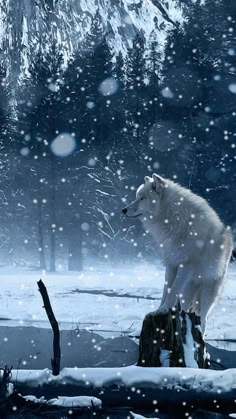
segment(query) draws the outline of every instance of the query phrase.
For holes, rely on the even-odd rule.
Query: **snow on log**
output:
[[[57,396],[59,397],[53,399],[47,400],[42,397],[38,400],[35,396],[27,395],[29,396],[24,396],[24,400],[32,402],[36,404],[43,404],[47,403],[47,405],[55,406],[70,407],[87,407],[91,408],[94,407],[98,409],[102,409],[102,404],[101,400],[95,397],[81,396],[68,397],[64,396]]]
[[[193,403],[194,405],[197,399],[198,407],[207,403],[210,407],[214,406],[214,400],[221,404],[235,405],[236,383],[236,369],[231,369],[223,371],[218,371],[189,368],[146,368],[135,366],[120,368],[64,368],[58,376],[54,376],[49,369],[41,370],[12,370],[11,384],[13,383],[15,390],[23,395],[31,394],[37,397],[56,398],[60,395],[73,397],[78,395],[91,396],[96,397],[102,400],[103,405],[110,406],[114,406],[119,402],[120,406],[127,406],[127,401],[130,406],[135,408],[149,406],[154,400],[158,400],[158,404],[165,403],[171,399],[175,404],[180,404],[184,401]],[[2,379],[2,371],[0,377]]]
[[[185,313],[177,307],[169,310],[166,314],[156,312],[150,313],[144,318],[139,344],[139,354],[138,365],[144,367],[181,367],[204,368],[209,368],[209,357],[201,334],[200,319],[195,313]]]
[[[39,417],[38,415],[43,418],[50,418],[54,417],[59,418],[71,416],[84,417],[100,416],[100,412],[102,408],[102,401],[94,397],[88,397],[84,396],[78,397],[60,397],[50,400],[46,400],[43,396],[39,399],[34,396],[22,396],[14,391],[9,397],[4,400],[0,401],[0,406],[1,418],[6,418],[10,417],[12,412],[18,412],[17,416],[30,418],[33,417]]]

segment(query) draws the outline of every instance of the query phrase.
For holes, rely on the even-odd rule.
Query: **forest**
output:
[[[236,42],[235,27],[236,9],[233,1],[189,1],[178,1],[185,19],[181,25],[173,22],[161,49],[157,37],[160,22],[156,19],[156,28],[147,40],[140,30],[125,53],[115,54],[97,14],[93,17],[92,29],[85,40],[66,63],[55,42],[48,44],[46,55],[38,44],[36,59],[31,63],[27,77],[13,85],[14,74],[4,64],[4,52],[1,66],[0,105],[0,160],[1,164],[0,261],[2,265],[37,267],[42,270],[82,270],[84,265],[92,263],[112,266],[156,258],[152,243],[138,223],[129,224],[122,216],[121,210],[125,203],[133,199],[135,189],[143,180],[143,176],[154,172],[174,180],[206,198],[217,211],[225,223],[231,225],[235,234],[236,186],[235,178],[236,78]]]
[[[0,307],[0,419],[92,417],[120,419],[184,419],[225,418],[236,417],[236,340],[235,313],[236,289],[235,250],[236,228],[236,0],[0,0],[0,274],[1,278]]]

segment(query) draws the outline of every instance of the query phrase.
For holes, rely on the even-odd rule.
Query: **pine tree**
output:
[[[206,194],[205,186],[211,192],[209,196],[215,201],[215,206],[220,211],[225,206],[222,201],[227,195],[227,190],[219,196],[217,188],[218,183],[228,185],[229,175],[234,176],[232,169],[233,153],[230,144],[235,125],[235,118],[231,112],[235,107],[235,96],[230,94],[229,85],[233,82],[229,70],[232,66],[232,56],[228,52],[233,39],[232,22],[233,18],[228,11],[226,3],[221,0],[214,2],[208,1],[203,3],[199,1],[187,3],[185,9],[185,21],[182,28],[176,29],[169,33],[165,50],[165,60],[163,68],[163,83],[162,88],[164,105],[162,114],[164,119],[174,119],[181,135],[179,142],[179,157],[183,163],[186,171],[181,173],[188,186],[194,184],[197,193]],[[209,166],[209,155],[211,162]]]
[[[151,33],[147,45],[146,63],[147,83],[147,88],[146,99],[149,123],[151,127],[157,120],[159,116],[160,106],[160,85],[161,63],[161,54],[158,40],[157,36],[158,32],[157,26]]]
[[[7,251],[6,259],[10,264],[14,263],[12,259],[18,243],[16,243],[15,231],[20,220],[23,215],[22,207],[18,205],[22,197],[22,191],[19,191],[17,182],[18,164],[18,159],[16,141],[16,135],[17,115],[11,105],[12,94],[9,83],[7,81],[7,70],[1,63],[0,70],[0,132],[1,136],[0,145],[0,158],[1,180],[1,192],[0,190],[1,208],[0,214],[1,222],[0,236],[1,242],[2,252]]]
[[[133,41],[132,47],[128,50],[127,73],[126,97],[127,99],[127,109],[128,111],[126,117],[129,122],[129,131],[131,131],[135,142],[142,142],[142,138],[145,134],[146,126],[141,126],[144,120],[143,109],[144,99],[146,90],[145,79],[145,73],[146,69],[144,57],[144,53],[145,47],[144,40],[142,34],[138,34]]]
[[[19,131],[23,128],[24,136],[19,146],[26,151],[22,154],[21,161],[24,159],[25,168],[32,174],[31,179],[31,187],[26,188],[29,192],[30,205],[36,206],[36,220],[37,228],[34,235],[38,238],[38,244],[40,260],[40,268],[46,269],[45,243],[46,219],[47,221],[47,228],[50,239],[50,270],[55,271],[55,254],[56,256],[55,231],[54,227],[56,215],[56,194],[58,187],[58,180],[56,167],[58,163],[50,150],[50,145],[54,138],[59,127],[60,116],[59,84],[61,72],[62,56],[58,52],[54,43],[50,49],[48,55],[44,55],[40,52],[30,67],[30,72],[31,76],[22,87],[22,96],[19,102],[19,111],[23,117],[19,122]],[[26,96],[26,100],[22,99]]]

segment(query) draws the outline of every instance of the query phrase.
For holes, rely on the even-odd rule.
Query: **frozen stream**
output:
[[[110,271],[105,269],[96,271],[91,268],[79,274],[69,274],[64,272],[42,275],[38,272],[31,272],[18,269],[13,272],[2,268],[0,274],[1,285],[0,290],[0,325],[15,326],[22,326],[49,327],[45,311],[42,307],[42,300],[37,287],[37,281],[42,278],[47,288],[55,314],[60,324],[61,329],[70,329],[78,327],[85,330],[92,330],[106,337],[126,335],[139,333],[145,314],[156,309],[159,305],[164,279],[164,271],[162,267],[157,268],[147,265],[141,265],[136,268],[123,270],[119,269]],[[212,339],[236,339],[235,317],[236,311],[236,264],[230,267],[228,278],[223,294],[210,316],[207,325],[207,338]]]

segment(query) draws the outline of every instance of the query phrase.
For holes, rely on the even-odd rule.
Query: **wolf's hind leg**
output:
[[[182,290],[190,283],[193,277],[193,271],[191,267],[192,266],[186,265],[182,267],[178,267],[176,276],[171,286],[167,286],[167,288],[169,288],[166,293],[165,298],[158,311],[165,312],[172,308],[176,306],[178,300],[181,299],[182,294]],[[192,292],[193,295],[193,288],[188,288],[188,293]],[[187,294],[187,290],[186,288],[186,292]]]
[[[178,268],[173,266],[167,265],[165,275],[165,283],[163,291],[163,293],[160,306],[162,306],[165,302],[166,297],[168,290],[169,289],[171,288],[173,284],[177,274],[177,270]]]
[[[194,280],[193,276],[183,287],[181,293],[180,291],[179,297],[181,309],[182,310],[186,312],[193,312],[198,315],[199,315],[199,309],[200,305],[199,296],[200,298],[199,291],[199,287]]]
[[[210,283],[204,282],[204,286],[202,288],[200,292],[200,309],[201,325],[202,333],[204,336],[206,325],[206,321],[210,313],[214,306],[221,289],[223,281],[216,280],[212,280]]]

